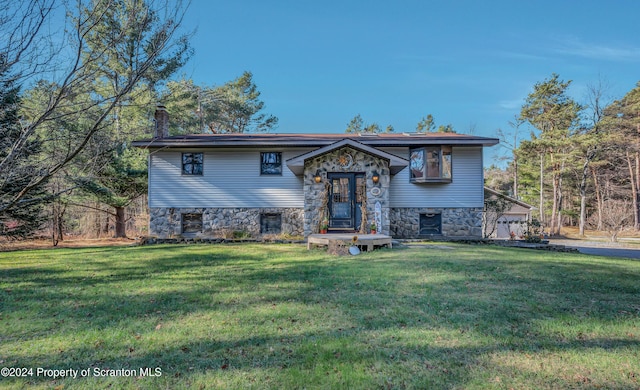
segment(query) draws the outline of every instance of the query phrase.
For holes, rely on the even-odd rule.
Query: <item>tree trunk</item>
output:
[[[116,210],[115,217],[115,238],[126,238],[126,230],[125,211],[125,207],[115,207],[115,212]]]
[[[586,236],[585,235],[586,215],[586,186],[584,186],[581,182],[580,189],[580,208],[579,231],[579,235],[582,237]]]
[[[563,183],[563,177],[562,173],[565,172],[565,167],[566,159],[567,158],[563,157],[559,166],[557,165],[558,170],[556,172],[558,184],[557,187],[558,194],[557,213],[557,217],[556,234],[561,235],[561,229],[564,224],[564,217],[562,212],[564,204]],[[562,154],[566,155],[566,151]]]
[[[58,214],[56,218],[56,222],[57,224],[56,228],[57,232],[57,241],[63,241],[64,239],[64,223],[63,225],[64,220],[64,216],[66,209],[66,204],[62,209],[58,209]]]
[[[102,229],[101,214],[102,213],[97,213],[95,212],[93,213],[94,217],[93,223],[94,227],[94,235],[96,238],[100,238]]]
[[[50,204],[52,217],[51,222],[51,232],[52,244],[54,247],[58,245],[59,241],[63,241],[63,228],[64,216],[66,209],[66,204],[63,204],[60,197],[56,197]],[[53,188],[52,190],[54,194],[61,192],[60,183],[57,181],[53,183]]]
[[[514,166],[513,189],[513,197],[518,200],[518,162],[517,158],[514,153],[514,160],[513,158]]]
[[[59,241],[59,236],[57,230],[57,229],[60,225],[58,219],[59,215],[58,215],[56,202],[54,201],[51,206],[52,207],[52,211],[51,232],[52,246],[56,247],[58,245]]]
[[[635,182],[636,190],[635,188],[634,211],[634,228],[636,231],[640,230],[640,153],[636,152],[635,155]]]
[[[539,199],[540,197],[539,204],[539,213],[540,221],[541,225],[544,225],[545,220],[544,215],[544,194],[543,196],[544,182],[543,176],[544,170],[544,154],[541,153],[540,158],[540,192]]]
[[[594,187],[595,191],[597,204],[596,203],[597,209],[597,224],[596,229],[600,231],[603,229],[603,214],[602,216],[603,203],[601,193],[600,182],[595,168],[591,167],[591,171],[594,183]]]
[[[559,235],[561,234],[562,220],[563,193],[562,192],[562,177],[559,176],[558,180],[557,189],[558,193],[557,198],[557,207],[555,211],[557,220],[556,223],[556,230],[554,234]]]
[[[626,155],[630,177],[630,182],[632,190],[633,213],[634,217],[634,228],[637,229],[640,224],[638,212],[638,183],[637,183],[632,160],[630,155],[627,151]]]
[[[588,158],[584,160],[583,166],[581,180],[579,188],[580,196],[580,210],[579,231],[579,235],[583,238],[585,234],[586,216],[586,195],[587,181],[589,170],[589,160]]]
[[[550,234],[553,235],[557,234],[557,228],[556,224],[558,216],[559,200],[559,178],[558,173],[554,171],[552,179],[553,188],[553,192],[552,211],[550,222]]]
[[[580,210],[579,231],[579,235],[583,238],[585,234],[586,218],[587,189],[590,164],[596,156],[596,149],[590,148],[587,152],[584,161],[579,189],[580,195]],[[590,168],[593,173],[596,190],[596,195],[599,201],[598,187],[594,168]],[[600,214],[600,204],[598,204],[598,211]]]

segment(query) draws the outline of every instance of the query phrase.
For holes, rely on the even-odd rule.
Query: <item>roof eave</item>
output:
[[[534,206],[522,201],[501,193],[500,192],[485,186],[484,189],[485,191],[497,196],[504,198],[511,202],[521,206],[530,210],[536,210],[538,209]]]
[[[156,139],[137,141],[132,142],[132,146],[140,148],[201,148],[214,147],[218,148],[251,147],[279,146],[290,147],[321,147],[330,145],[338,141],[335,139],[303,139],[297,140],[293,139],[253,140],[232,140],[226,141],[222,140],[182,139]],[[427,139],[409,139],[400,141],[384,139],[374,139],[358,140],[360,144],[376,147],[408,147],[422,145],[439,145],[464,146],[493,146],[499,143],[498,139],[489,138],[461,139],[435,138]],[[353,139],[348,136],[343,139]]]

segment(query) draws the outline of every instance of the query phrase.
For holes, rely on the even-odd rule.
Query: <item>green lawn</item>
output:
[[[31,367],[33,375],[21,378],[0,377],[0,387],[17,388],[324,388],[328,389],[479,388],[599,388],[614,389],[640,388],[640,261],[485,246],[468,246],[447,243],[377,251],[353,257],[334,257],[321,250],[307,251],[304,245],[207,245],[41,250],[0,253],[0,367]],[[89,370],[89,377],[54,379],[38,369]],[[106,371],[120,369],[136,376],[93,376],[124,374]]]

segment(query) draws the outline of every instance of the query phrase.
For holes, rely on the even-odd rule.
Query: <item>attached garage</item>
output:
[[[491,238],[497,238],[501,239],[506,238],[510,238],[513,232],[515,238],[522,238],[527,231],[528,219],[528,215],[518,214],[512,215],[503,215],[497,219],[497,224],[495,236]]]
[[[511,238],[512,233],[514,238],[523,238],[527,231],[528,224],[531,220],[531,212],[535,207],[486,187],[485,188],[485,206],[483,220],[483,229],[485,238],[507,239]]]

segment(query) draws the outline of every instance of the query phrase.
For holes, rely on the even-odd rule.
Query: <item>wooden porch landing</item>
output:
[[[315,245],[326,246],[333,242],[341,242],[348,246],[355,245],[361,247],[366,247],[366,251],[372,251],[375,246],[385,246],[392,247],[392,240],[391,236],[380,234],[369,234],[347,233],[329,233],[327,234],[312,234],[307,237],[307,248],[310,249]],[[358,237],[357,241],[353,244],[353,239],[354,235]]]

